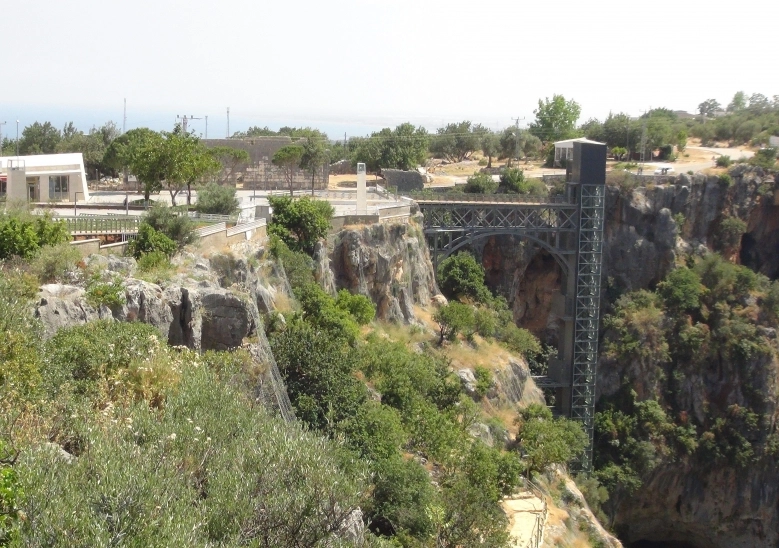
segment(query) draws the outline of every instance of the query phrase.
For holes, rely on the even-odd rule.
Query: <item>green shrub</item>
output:
[[[407,441],[407,435],[403,428],[399,412],[395,409],[375,401],[371,400],[365,402],[354,416],[346,418],[338,429],[347,436],[350,445],[356,449],[363,457],[375,462],[380,462],[400,456],[399,448]]]
[[[553,418],[551,411],[545,406],[538,404],[532,404],[520,411],[516,421],[518,429],[516,438],[518,446],[523,455],[528,470],[532,471],[543,472],[545,468],[553,464],[559,464],[564,465],[581,454],[588,442],[587,437],[578,421],[561,418]]]
[[[500,177],[500,183],[499,192],[512,193],[525,195],[542,196],[548,193],[546,186],[538,179],[526,179],[522,170],[514,168],[510,168],[503,171]]]
[[[159,269],[171,269],[172,265],[167,254],[160,251],[151,251],[142,254],[138,260],[137,265],[138,269],[143,272],[150,272]]]
[[[466,184],[463,188],[463,191],[467,193],[480,194],[491,194],[495,192],[498,187],[498,183],[493,180],[491,175],[487,173],[476,173],[468,178]]]
[[[295,294],[301,306],[304,320],[313,326],[328,331],[330,336],[334,338],[342,338],[350,342],[355,341],[359,334],[359,326],[351,312],[336,305],[335,299],[329,295],[316,283],[309,283],[295,290]],[[358,313],[367,315],[367,311],[358,310]]]
[[[437,501],[437,497],[426,470],[414,461],[406,461],[399,457],[383,461],[376,477],[372,503],[366,512],[374,522],[381,518],[393,524],[395,528],[419,538],[429,537],[434,531],[434,525],[431,520],[430,509]]]
[[[270,236],[270,251],[272,256],[280,263],[283,268],[290,286],[294,290],[302,287],[309,283],[315,283],[314,274],[315,267],[312,258],[305,253],[291,250],[282,239],[276,236]]]
[[[274,334],[270,341],[275,359],[282,374],[292,403],[299,419],[310,426],[332,434],[343,421],[355,416],[367,398],[366,387],[352,375],[357,370],[356,351],[343,343],[343,339],[326,330],[316,329],[299,321],[288,326],[285,330]]]
[[[66,274],[75,270],[77,264],[81,259],[81,253],[69,243],[62,243],[54,246],[45,246],[40,248],[31,261],[31,270],[42,284],[52,283],[56,281],[62,281]]]
[[[224,186],[214,183],[208,183],[205,187],[199,190],[197,194],[197,201],[195,205],[196,210],[201,213],[227,215],[232,215],[238,211],[239,201],[236,195],[236,188]]]
[[[499,328],[497,338],[513,351],[519,354],[527,359],[534,355],[542,352],[543,350],[539,341],[532,333],[525,329],[519,327],[511,321]]]
[[[688,312],[696,310],[700,307],[700,298],[703,294],[705,289],[701,283],[699,276],[691,269],[684,267],[679,267],[674,270],[667,276],[665,280],[658,285],[658,292],[668,307],[681,312]]]
[[[750,163],[768,169],[773,169],[776,163],[777,155],[777,148],[762,148],[756,152],[754,156],[749,161]]]
[[[40,382],[40,345],[42,338],[42,324],[32,316],[32,301],[25,282],[20,276],[7,272],[0,272],[0,331],[3,335],[0,339],[0,410],[0,416],[7,412],[9,417],[14,411],[5,407],[31,397]]]
[[[37,250],[45,246],[53,246],[68,241],[70,238],[65,221],[54,221],[50,215],[36,216],[23,211],[12,211],[8,213],[0,214],[0,259],[6,259],[13,256],[18,256],[26,259],[32,257]]]
[[[205,366],[197,354],[191,353],[175,390],[170,391],[163,413],[142,401],[124,406],[75,408],[64,417],[89,439],[89,451],[68,463],[57,449],[37,448],[24,452],[17,466],[18,480],[24,495],[20,508],[27,516],[18,544],[22,546],[70,546],[76,541],[82,546],[218,546],[233,547],[250,545],[293,546],[302,542],[314,547],[334,542],[332,533],[341,529],[352,509],[364,502],[366,493],[366,470],[363,464],[347,455],[337,444],[268,415],[255,405],[251,390]]]
[[[140,259],[143,254],[156,252],[161,253],[169,257],[175,253],[176,249],[176,243],[170,238],[163,233],[158,231],[150,224],[143,222],[141,224],[136,238],[129,243],[128,248],[128,252],[137,259]]]
[[[474,327],[476,332],[483,337],[494,337],[498,328],[498,320],[495,313],[491,309],[484,307],[478,307],[474,314]]]
[[[330,226],[330,221],[334,213],[332,206],[327,201],[312,199],[306,196],[298,199],[279,197],[268,197],[273,213],[268,229],[268,234],[279,238],[293,251],[301,252],[311,255],[317,242],[326,236]]]
[[[192,220],[185,214],[180,214],[183,210],[177,210],[160,203],[155,203],[145,216],[141,227],[146,224],[153,228],[156,232],[161,233],[174,242],[176,246],[180,249],[189,244],[193,243],[197,240],[196,227]],[[157,249],[161,251],[168,253],[163,249]],[[167,254],[172,255],[173,251]]]
[[[9,546],[13,541],[18,539],[18,530],[19,506],[24,494],[19,484],[16,472],[11,464],[18,456],[0,440],[0,546]]]
[[[488,160],[485,158],[481,158],[480,160],[479,158],[478,164],[480,167],[484,167],[488,165]]]
[[[81,391],[89,391],[99,379],[104,378],[121,368],[127,368],[133,360],[148,356],[153,348],[157,345],[160,334],[157,329],[147,324],[139,323],[124,323],[102,320],[83,325],[60,329],[46,344],[46,357],[42,366],[42,373],[50,394],[56,394],[65,383],[72,382],[79,386]]]
[[[341,309],[345,310],[351,314],[359,325],[365,325],[369,323],[374,319],[376,311],[375,307],[370,299],[363,295],[355,294],[351,294],[347,289],[341,289],[338,293],[335,305]]]
[[[476,392],[480,399],[484,397],[492,385],[493,381],[493,376],[490,370],[481,366],[476,366],[474,369],[474,373],[476,380]]]
[[[438,267],[438,280],[441,290],[447,298],[464,298],[471,299],[477,302],[488,302],[491,297],[490,291],[484,283],[485,273],[484,268],[476,260],[473,255],[467,252],[460,252],[443,260]]]
[[[473,310],[471,306],[454,301],[439,308],[434,314],[433,319],[438,325],[440,333],[439,345],[445,340],[454,341],[458,333],[471,329],[474,324]]]
[[[737,246],[741,243],[742,236],[746,233],[747,227],[746,223],[737,217],[726,217],[719,223],[720,245],[720,249],[731,248]]]
[[[718,177],[718,182],[721,186],[726,187],[726,188],[731,186],[732,182],[731,176],[728,174],[720,174]]]
[[[717,157],[716,162],[716,166],[721,167],[729,167],[732,163],[730,156],[726,155],[721,155]]]
[[[121,277],[117,275],[112,276],[109,281],[105,281],[100,273],[98,272],[91,275],[86,285],[86,300],[92,307],[97,308],[104,306],[111,308],[122,305],[126,301],[124,288]]]

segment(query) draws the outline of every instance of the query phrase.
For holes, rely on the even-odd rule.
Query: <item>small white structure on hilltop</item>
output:
[[[555,148],[554,167],[565,167],[567,160],[573,160],[573,148],[575,142],[599,144],[605,144],[599,142],[590,140],[585,138],[577,138],[573,139],[563,140],[554,143]]]
[[[5,198],[8,202],[17,201],[38,202],[61,201],[86,201],[90,199],[82,153],[66,153],[59,154],[0,157],[0,198]]]

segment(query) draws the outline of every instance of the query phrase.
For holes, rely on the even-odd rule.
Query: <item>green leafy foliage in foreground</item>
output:
[[[616,301],[614,312],[604,320],[607,331],[604,347],[605,368],[619,365],[629,371],[619,391],[599,400],[595,421],[595,477],[611,494],[605,507],[612,516],[621,502],[639,488],[647,474],[661,463],[670,460],[686,460],[698,467],[727,466],[739,469],[754,465],[775,454],[776,440],[771,428],[770,406],[766,400],[777,357],[777,348],[765,334],[765,327],[776,326],[776,297],[779,293],[779,282],[771,282],[745,267],[731,264],[715,253],[676,269],[652,292],[643,290],[624,295]],[[700,408],[693,405],[692,390],[698,391],[706,404]]]
[[[0,260],[16,256],[26,259],[30,258],[40,249],[45,246],[54,246],[71,239],[64,221],[55,221],[48,215],[40,216],[31,214],[25,211],[12,211],[0,214]]]
[[[253,393],[258,368],[244,352],[206,353],[171,349],[159,340],[159,333],[148,325],[104,322],[61,330],[47,345],[29,341],[40,357],[34,364],[43,383],[33,383],[25,394],[17,391],[14,404],[7,397],[14,388],[7,377],[0,386],[0,431],[12,433],[20,457],[10,464],[8,439],[0,442],[0,543],[12,546],[72,546],[75,539],[83,546],[297,546],[353,545],[336,537],[352,510],[365,501],[368,478],[365,465],[339,445],[271,417],[255,406]]]

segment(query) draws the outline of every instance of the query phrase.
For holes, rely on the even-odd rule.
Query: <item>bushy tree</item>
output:
[[[476,173],[468,178],[466,184],[463,188],[463,191],[467,193],[480,194],[493,194],[499,185],[493,180],[491,175],[487,173]]]
[[[520,411],[516,421],[518,430],[517,439],[518,447],[529,470],[537,472],[544,472],[545,468],[553,464],[566,464],[581,454],[588,442],[587,437],[578,422],[563,418],[553,418],[551,411],[545,406],[538,404],[532,404]]]
[[[332,206],[326,201],[313,199],[306,197],[295,199],[284,197],[269,197],[269,202],[273,213],[268,229],[269,234],[278,237],[292,250],[312,254],[317,241],[325,237],[330,227],[330,221],[334,212]]]
[[[163,233],[156,230],[148,223],[145,222],[140,225],[137,237],[130,242],[128,246],[128,252],[138,260],[145,254],[152,253],[161,253],[168,257],[174,254],[177,247],[175,242]]]
[[[701,283],[699,276],[692,270],[686,267],[679,267],[674,270],[667,276],[665,280],[658,285],[658,293],[668,307],[676,311],[683,312],[687,312],[697,310],[700,306],[700,298],[703,294],[705,289]]]
[[[564,96],[556,94],[551,99],[547,98],[543,100],[539,99],[537,108],[534,112],[536,119],[530,124],[530,133],[544,141],[557,141],[577,137],[576,124],[581,112],[581,106],[573,100],[566,100]]]
[[[285,181],[288,187],[291,196],[295,195],[293,185],[295,173],[299,169],[300,163],[304,153],[304,148],[297,144],[291,144],[281,148],[272,156],[271,163],[281,169]]]
[[[352,159],[353,164],[360,162],[365,163],[367,171],[376,172],[383,168],[392,169],[411,170],[424,162],[427,156],[429,137],[426,130],[422,127],[416,127],[409,123],[403,123],[394,129],[386,128],[374,133],[369,137],[355,142],[356,146]]]
[[[24,128],[21,136],[19,140],[19,153],[23,155],[52,154],[56,152],[56,148],[62,138],[61,132],[49,122],[40,123],[36,122]]]
[[[194,243],[197,239],[194,222],[187,215],[181,214],[176,210],[161,203],[155,203],[147,212],[142,221],[151,227],[156,231],[163,234],[175,242],[176,246],[180,249],[187,245]],[[165,251],[161,249],[158,251]]]
[[[454,340],[458,333],[472,328],[474,322],[473,317],[473,308],[468,305],[453,301],[439,308],[434,314],[433,319],[439,326],[439,344],[442,344],[444,340]]]
[[[335,303],[337,307],[347,311],[351,314],[359,325],[365,325],[369,323],[374,319],[376,311],[375,307],[369,298],[363,295],[353,294],[345,289],[341,289],[338,293],[337,298]]]
[[[205,187],[198,191],[196,206],[197,211],[203,213],[210,214],[233,215],[238,209],[239,201],[237,197],[235,188],[222,186],[215,183],[209,183]]]
[[[349,342],[355,341],[359,334],[359,328],[354,316],[347,309],[337,306],[336,301],[329,295],[316,283],[309,283],[296,289],[295,294],[301,306],[304,320],[311,325],[328,332],[330,337],[337,339],[344,339]]]
[[[488,157],[487,169],[492,168],[492,159],[499,155],[501,149],[500,138],[495,132],[487,131],[482,135],[480,144],[483,155]]]
[[[270,338],[274,356],[285,381],[289,395],[298,417],[307,424],[324,432],[334,432],[340,423],[356,416],[367,398],[365,386],[352,375],[358,367],[355,352],[330,330],[317,329],[304,323],[295,323]]]
[[[485,284],[485,270],[470,253],[462,251],[447,258],[440,263],[438,270],[438,280],[440,289],[448,299],[461,298],[471,299],[477,302],[488,302],[491,297],[490,291]]]
[[[430,144],[430,151],[437,157],[443,158],[452,162],[461,162],[469,158],[471,154],[480,148],[481,144],[481,137],[488,131],[479,124],[473,124],[469,121],[464,121],[459,123],[451,123],[442,128],[438,128],[436,136],[432,137]]]

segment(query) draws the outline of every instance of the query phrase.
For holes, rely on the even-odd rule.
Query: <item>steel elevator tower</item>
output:
[[[557,357],[550,360],[548,376],[533,377],[540,388],[555,390],[556,408],[560,413],[581,421],[590,441],[580,463],[581,470],[590,471],[592,464],[592,447],[600,307],[605,188],[606,145],[576,142],[566,176],[566,188],[563,196],[543,197],[503,195],[421,198],[417,200],[424,217],[424,230],[436,269],[440,260],[478,239],[503,234],[514,235],[531,242],[548,251],[560,265],[563,276],[561,292],[553,300],[553,310],[563,323]]]

